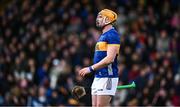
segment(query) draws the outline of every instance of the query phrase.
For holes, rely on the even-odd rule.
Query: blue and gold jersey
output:
[[[107,47],[111,45],[115,45],[119,47],[117,48],[120,48],[120,36],[117,31],[114,28],[110,30],[101,35],[100,36],[97,42],[95,49],[94,59],[94,63],[97,63],[107,56]],[[115,78],[113,77],[118,77],[118,72],[117,61],[117,57],[119,53],[117,53],[116,58],[115,56],[114,62],[110,64],[106,67],[102,68],[98,70],[96,70],[95,77],[99,78],[106,77]]]

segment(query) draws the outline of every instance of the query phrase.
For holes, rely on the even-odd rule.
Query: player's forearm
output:
[[[106,57],[99,62],[93,65],[92,66],[93,70],[97,70],[107,66],[112,63],[113,63],[114,59],[115,58],[108,57]]]

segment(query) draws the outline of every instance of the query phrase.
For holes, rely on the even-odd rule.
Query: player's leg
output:
[[[108,95],[98,95],[97,98],[97,107],[101,107],[110,106],[110,103],[112,96]]]
[[[97,105],[97,95],[92,95],[92,107],[96,107]]]
[[[102,78],[98,81],[100,81],[99,84],[99,86],[97,90],[97,105],[98,107],[103,106],[110,106],[110,102],[112,98],[112,96],[114,96],[117,89],[116,90],[118,83],[118,78]]]

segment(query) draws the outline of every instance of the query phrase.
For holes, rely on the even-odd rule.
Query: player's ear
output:
[[[105,19],[105,25],[109,24],[110,22],[110,20],[107,16]]]

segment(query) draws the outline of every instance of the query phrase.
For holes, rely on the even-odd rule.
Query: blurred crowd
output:
[[[88,75],[86,78],[81,78],[77,73],[82,67],[91,65],[92,62],[95,44],[101,32],[95,25],[96,14],[103,8],[108,8],[113,10],[118,13],[118,19],[114,26],[118,30],[121,35],[121,46],[119,58],[119,85],[128,84],[135,80],[137,86],[135,89],[119,90],[113,99],[111,104],[115,106],[137,106],[141,105],[146,106],[180,106],[180,34],[179,30],[180,26],[180,4],[179,0],[112,0],[110,1],[96,0],[17,0],[13,0],[0,14],[0,104],[5,106],[12,105],[18,106],[22,105],[27,106],[62,106],[91,105],[90,88],[93,78],[93,74]],[[77,101],[71,94],[71,89],[76,85],[81,85],[85,87],[88,95]]]

